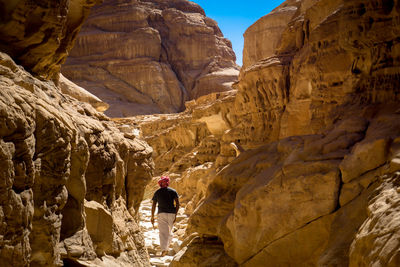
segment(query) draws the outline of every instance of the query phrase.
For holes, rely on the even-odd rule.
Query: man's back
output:
[[[158,213],[176,213],[176,208],[174,205],[174,199],[178,198],[178,194],[177,193],[173,188],[165,187],[163,188],[159,188],[155,193],[152,199],[152,200],[157,202],[158,204]]]

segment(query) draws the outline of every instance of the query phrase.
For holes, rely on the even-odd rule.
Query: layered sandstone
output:
[[[245,33],[244,66],[231,97],[222,97],[189,103],[187,111],[180,115],[137,119],[130,125],[140,128],[143,135],[155,149],[155,160],[161,172],[168,173],[178,182],[174,185],[181,190],[190,220],[186,235],[193,233],[207,237],[213,236],[224,244],[225,252],[238,264],[246,266],[287,266],[302,263],[308,266],[363,266],[373,263],[377,266],[395,266],[400,264],[398,236],[400,229],[397,223],[399,189],[396,181],[400,169],[398,150],[400,130],[398,103],[399,74],[399,1],[328,1],[286,1],[286,2],[255,24]],[[183,248],[174,260],[174,266],[193,264],[206,261],[207,252],[194,256],[193,251],[207,250],[207,245],[202,246],[195,242]],[[207,151],[205,158],[200,151]]]
[[[43,1],[36,3],[29,1],[2,1],[0,5],[2,14],[0,27],[1,51],[7,51],[13,58],[0,51],[0,153],[1,157],[0,192],[0,261],[3,266],[106,266],[124,264],[135,266],[150,266],[143,238],[135,218],[147,183],[152,176],[153,162],[151,158],[152,149],[142,140],[120,132],[108,118],[91,107],[102,103],[88,94],[76,94],[80,89],[62,78],[59,87],[52,81],[43,78],[58,80],[59,68],[69,49],[75,36],[93,1]],[[66,90],[74,97],[61,93]],[[80,97],[91,104],[78,101]],[[14,59],[24,66],[16,65]]]
[[[0,80],[1,92],[1,111],[3,115],[1,139],[2,169],[1,204],[2,216],[0,260],[6,266],[54,266],[79,261],[92,261],[105,255],[112,255],[115,262],[118,258],[141,266],[148,264],[148,256],[144,247],[143,238],[133,217],[138,208],[147,182],[150,178],[152,169],[151,148],[141,140],[125,138],[107,117],[96,111],[90,106],[60,93],[59,89],[51,82],[41,81],[33,77],[15,64],[8,56],[2,53],[0,63],[2,76]],[[96,208],[103,211],[102,228],[98,230],[91,220],[99,218],[85,202],[96,203]],[[105,241],[109,242],[106,247],[102,245]]]
[[[245,36],[249,38],[244,49],[247,56],[237,87],[236,109],[242,122],[233,127],[232,132],[242,134],[242,145],[248,149],[264,143],[263,147],[245,152],[218,174],[209,186],[206,198],[190,219],[194,231],[221,237],[228,254],[243,266],[257,266],[266,262],[273,266],[286,266],[296,262],[302,262],[307,265],[348,265],[361,266],[359,252],[373,256],[373,251],[379,250],[383,257],[377,261],[384,267],[386,263],[398,264],[398,245],[382,246],[375,231],[357,233],[357,229],[368,221],[366,209],[369,196],[373,195],[374,188],[398,171],[398,165],[390,163],[396,156],[396,140],[400,131],[397,94],[399,71],[397,40],[399,35],[397,22],[398,14],[397,4],[392,1],[288,1],[248,29]],[[252,36],[263,31],[269,36],[279,37],[271,46],[252,51],[262,41]],[[381,220],[390,220],[395,214],[381,214]],[[390,232],[397,233],[400,229],[394,225]],[[360,239],[364,233],[369,237]],[[237,138],[227,136],[231,141]]]
[[[172,113],[184,110],[184,101],[214,92],[231,90],[232,83],[237,80],[238,70],[230,41],[224,38],[216,22],[206,16],[201,7],[194,3],[186,0],[162,1],[124,1],[106,0],[103,4],[93,8],[63,69],[63,74],[68,78],[109,104],[110,108],[105,114],[114,117],[123,117],[139,114]]]

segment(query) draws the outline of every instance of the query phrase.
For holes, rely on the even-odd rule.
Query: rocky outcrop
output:
[[[392,175],[384,176],[383,182],[376,190],[373,197],[368,204],[368,217],[359,229],[352,243],[350,250],[350,262],[349,266],[362,266],[374,264],[378,266],[398,266],[400,262],[399,242],[398,238],[400,230],[399,220],[397,219],[399,215],[399,198],[400,194],[399,181],[399,171]]]
[[[232,83],[237,80],[238,70],[230,41],[224,38],[216,22],[206,16],[201,7],[194,3],[186,0],[162,1],[123,1],[107,0],[101,5],[93,8],[62,71],[65,76],[109,104],[110,108],[105,114],[114,117],[124,117],[139,114],[172,113],[184,110],[184,102],[214,92],[231,90]]]
[[[371,253],[379,247],[377,239],[371,238],[363,246],[357,230],[367,218],[366,206],[373,190],[386,175],[390,176],[399,169],[396,164],[388,164],[393,158],[393,142],[398,136],[400,128],[397,111],[398,98],[397,89],[399,71],[397,45],[398,31],[385,28],[396,29],[398,14],[395,3],[391,1],[287,1],[268,16],[263,18],[248,30],[245,35],[250,37],[244,49],[248,55],[237,86],[238,94],[235,105],[242,122],[233,127],[232,132],[241,134],[241,143],[247,150],[266,142],[266,145],[243,153],[217,175],[208,187],[207,196],[191,217],[192,231],[221,237],[228,254],[243,266],[256,266],[266,262],[273,266],[286,266],[297,261],[308,265],[362,265],[357,255],[361,246]],[[280,37],[271,47],[252,52],[257,43],[250,38],[263,29],[268,37],[270,31]],[[398,245],[382,247],[382,267],[387,262],[396,262]],[[388,214],[380,220],[386,220],[394,215]],[[235,135],[224,139],[236,140]],[[283,30],[281,26],[289,21],[288,25]],[[263,21],[276,23],[263,25]],[[394,226],[394,232],[399,230]]]
[[[34,1],[0,1],[1,22],[0,26],[1,42],[0,49],[11,55],[0,52],[0,148],[1,165],[0,180],[0,261],[3,266],[108,266],[122,263],[134,266],[150,266],[142,234],[139,229],[136,219],[145,186],[152,176],[153,162],[151,158],[152,149],[142,140],[120,132],[109,118],[95,110],[91,105],[101,109],[102,102],[87,94],[81,94],[80,89],[65,79],[58,80],[59,70],[90,7],[95,1]],[[101,224],[96,223],[98,218],[102,220]],[[79,102],[76,98],[90,103]],[[69,92],[73,97],[61,92]],[[15,61],[24,66],[16,65]]]
[[[109,108],[108,104],[100,100],[99,98],[85,90],[84,88],[80,87],[72,82],[70,81],[61,74],[60,73],[59,82],[59,86],[63,94],[66,94],[73,97],[78,100],[84,102],[91,104],[97,111],[102,112],[103,112]]]
[[[89,105],[62,94],[52,82],[38,80],[18,66],[6,55],[1,53],[0,60],[1,74],[0,83],[1,89],[0,98],[2,119],[1,134],[2,175],[1,180],[1,229],[0,260],[6,266],[53,266],[82,261],[91,262],[105,255],[112,255],[117,263],[119,257],[138,266],[145,266],[148,262],[147,252],[144,247],[143,237],[133,217],[138,209],[146,183],[150,179],[152,170],[151,149],[146,143],[137,139],[125,138],[107,117],[96,111]],[[94,212],[92,207],[102,211],[103,216],[101,234],[109,239],[97,238],[99,231],[93,220]],[[105,240],[112,241],[104,247]],[[85,199],[89,201],[90,205],[85,204]]]
[[[364,266],[372,262],[378,266],[395,266],[399,264],[397,235],[399,228],[394,219],[398,217],[397,206],[398,186],[395,181],[400,169],[397,150],[400,130],[398,104],[399,60],[398,1],[310,1],[286,1],[286,2],[252,26],[245,34],[244,65],[231,97],[208,98],[208,103],[192,102],[185,113],[154,122],[148,117],[130,124],[140,127],[143,135],[155,149],[155,160],[161,171],[167,172],[178,181],[190,219],[186,235],[196,232],[201,236],[213,236],[222,242],[226,253],[241,266],[286,266],[301,263],[308,266]],[[184,251],[177,254],[184,264],[206,261],[200,253],[195,257],[189,245]],[[197,251],[208,248],[195,243],[193,249]],[[200,147],[209,152],[210,157],[203,157]],[[170,167],[166,166],[168,161],[175,163]]]
[[[46,0],[42,1],[38,4],[28,0],[11,1],[1,0],[0,3],[0,50],[6,53],[34,74],[46,79],[52,79],[57,80],[61,66],[64,62],[70,50],[84,20],[88,16],[90,8],[95,4],[100,2],[100,0],[63,0],[55,2],[50,0]]]

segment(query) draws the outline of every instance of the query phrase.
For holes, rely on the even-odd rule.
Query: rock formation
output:
[[[184,110],[184,101],[214,92],[231,90],[232,83],[237,80],[238,70],[230,41],[224,38],[216,22],[206,16],[201,7],[194,3],[186,0],[160,1],[139,1],[129,0],[125,1],[105,0],[103,4],[93,8],[62,71],[65,76],[109,104],[110,108],[105,114],[114,117],[123,117],[139,114],[172,113]]]
[[[236,88],[237,92],[223,93],[203,103],[199,100],[188,104],[188,111],[180,115],[137,118],[130,123],[132,127],[138,127],[143,135],[153,147],[156,165],[160,172],[169,173],[178,182],[174,185],[182,192],[190,219],[186,235],[196,234],[206,238],[214,237],[236,263],[243,266],[288,266],[300,263],[309,266],[396,266],[400,264],[399,226],[397,222],[399,187],[397,180],[400,169],[398,140],[400,135],[399,93],[399,24],[400,2],[381,0],[368,1],[288,0],[248,29],[245,34],[244,61]],[[207,246],[195,243],[182,248],[187,252],[179,252],[173,262],[174,266],[184,266],[204,261],[194,258],[193,250],[207,250]],[[123,123],[130,124],[127,118]]]
[[[123,263],[132,266],[150,266],[143,238],[135,219],[146,185],[152,174],[153,162],[151,158],[152,149],[142,140],[120,132],[108,118],[88,104],[61,93],[61,89],[53,81],[42,78],[50,78],[57,82],[59,67],[65,57],[90,6],[95,3],[90,1],[45,1],[35,2],[23,1],[0,2],[1,22],[0,28],[1,48],[12,56],[0,52],[0,155],[1,159],[0,190],[0,261],[2,266],[108,266]],[[61,87],[74,91],[65,80],[61,79]],[[24,66],[17,65],[13,59]]]
[[[187,229],[180,228],[179,236],[185,239],[171,266],[286,266],[302,264],[308,266],[400,266],[399,222],[400,126],[399,93],[400,60],[399,25],[400,2],[396,0],[318,0],[288,0],[270,14],[260,19],[245,32],[244,64],[234,90],[206,95],[186,103],[187,110],[180,114],[144,116],[111,121],[92,107],[94,99],[74,93],[79,91],[60,80],[60,86],[67,86],[72,96],[63,94],[55,82],[36,78],[52,78],[57,84],[57,71],[74,38],[70,35],[57,35],[58,29],[78,29],[86,12],[75,13],[91,3],[71,1],[56,4],[44,1],[37,8],[29,1],[2,3],[0,11],[13,16],[1,16],[2,49],[36,76],[31,75],[4,53],[0,53],[0,154],[2,159],[0,192],[0,260],[4,266],[55,266],[59,265],[110,266],[123,263],[132,266],[150,266],[144,240],[135,218],[153,167],[152,150],[139,134],[153,147],[157,175],[168,174],[174,179],[172,185],[180,192],[186,215],[190,215]],[[129,61],[140,62],[147,66],[168,66],[182,88],[192,84],[190,93],[197,97],[195,77],[204,77],[205,83],[224,67],[192,69],[183,55],[170,48],[188,43],[189,38],[179,42],[166,38],[185,32],[217,33],[214,23],[203,16],[198,6],[185,1],[114,1],[106,1],[106,5],[96,10],[89,25],[104,25],[92,34],[95,41],[101,30],[109,34],[127,26],[118,19],[133,21],[139,25],[135,32],[160,40],[168,40],[163,47],[141,46],[127,59],[115,58],[114,49],[108,55],[117,62],[104,69],[101,61],[93,62],[93,69],[80,75],[94,75],[92,71],[102,69],[104,75],[100,81],[108,80],[123,91],[126,85],[109,74]],[[132,17],[119,16],[115,23],[103,24],[109,17],[99,16],[112,5],[131,11]],[[29,13],[36,22],[36,15],[61,17],[60,24],[22,23]],[[156,52],[160,61],[146,55],[142,61],[136,55]],[[188,60],[201,65],[204,54],[192,54],[200,56]],[[182,79],[180,71],[186,68],[194,75]],[[44,61],[39,60],[38,51],[45,53]],[[78,23],[68,28],[68,18]],[[163,31],[165,25],[173,25],[170,31]],[[80,42],[91,42],[92,38],[84,37]],[[184,28],[188,19],[191,31]],[[40,42],[32,46],[31,38]],[[108,42],[110,49],[116,42]]]
[[[8,54],[19,63],[36,75],[47,79],[49,78],[57,80],[61,65],[65,60],[81,27],[83,21],[89,13],[90,8],[101,0],[63,0],[55,2],[46,0],[42,1],[38,4],[28,0],[12,1],[0,0],[0,11],[1,15],[0,24],[0,50]]]
[[[97,111],[102,112],[103,112],[109,108],[108,104],[100,100],[99,98],[85,90],[84,88],[80,87],[72,82],[70,81],[61,74],[60,73],[59,80],[59,87],[60,87],[63,94],[66,94],[73,97],[78,100],[84,102],[91,104]]]

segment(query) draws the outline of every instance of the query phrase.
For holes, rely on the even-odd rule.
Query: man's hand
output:
[[[157,202],[153,200],[152,204],[151,215],[151,222],[153,226],[154,229],[154,215],[156,207],[156,204]]]

